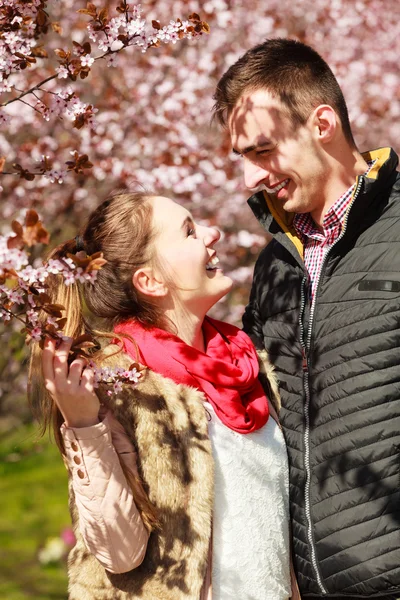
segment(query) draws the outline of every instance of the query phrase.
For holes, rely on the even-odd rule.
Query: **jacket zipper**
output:
[[[311,552],[311,561],[320,590],[323,594],[327,594],[327,591],[323,584],[316,557],[316,550],[312,530],[311,506],[310,501],[311,468],[310,465],[310,418],[309,414],[310,398],[309,375],[309,364],[308,357],[311,344],[311,337],[316,300],[317,293],[323,270],[328,256],[333,247],[341,240],[346,230],[349,213],[359,193],[364,176],[360,176],[357,185],[352,201],[346,213],[341,234],[334,244],[328,249],[323,259],[319,276],[315,284],[315,289],[314,296],[310,312],[308,329],[306,339],[304,339],[303,314],[306,300],[305,295],[305,284],[308,278],[304,277],[302,281],[300,314],[299,318],[300,332],[300,341],[302,350],[303,366],[303,384],[305,395],[305,404],[304,408],[305,420],[304,445],[305,447],[305,469],[306,473],[305,492],[305,511],[308,525],[307,536]]]

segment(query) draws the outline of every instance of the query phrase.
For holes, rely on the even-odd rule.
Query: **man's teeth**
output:
[[[214,257],[210,259],[208,263],[206,265],[206,269],[209,270],[214,270],[219,262],[219,260],[217,256],[214,256]]]
[[[275,194],[279,192],[279,190],[283,188],[289,181],[289,179],[286,179],[276,186],[272,188],[267,188],[269,187],[265,186],[267,193],[273,193]]]

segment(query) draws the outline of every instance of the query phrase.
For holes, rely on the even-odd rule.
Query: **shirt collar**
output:
[[[324,233],[327,229],[331,229],[343,224],[344,219],[352,199],[355,183],[353,183],[335,202],[328,211],[324,217],[322,226]],[[311,213],[299,213],[294,216],[293,224],[299,235],[308,237],[312,234],[318,233],[321,236],[321,231],[316,225],[310,214]],[[374,160],[368,162],[368,167],[363,175],[366,177],[376,161]]]

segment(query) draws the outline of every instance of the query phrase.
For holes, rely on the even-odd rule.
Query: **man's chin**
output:
[[[303,203],[293,198],[286,198],[281,201],[281,205],[285,212],[292,213],[301,214],[309,212],[309,208],[305,207]]]

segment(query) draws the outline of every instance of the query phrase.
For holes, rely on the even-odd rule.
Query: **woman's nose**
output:
[[[204,235],[203,239],[206,246],[211,246],[217,242],[220,238],[221,237],[221,233],[217,228],[213,227],[205,227]]]

